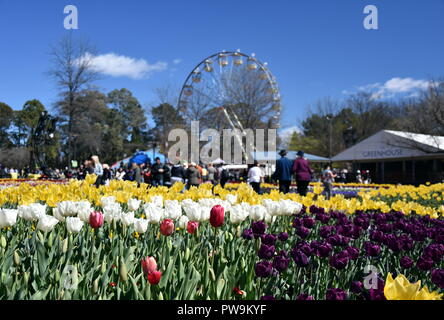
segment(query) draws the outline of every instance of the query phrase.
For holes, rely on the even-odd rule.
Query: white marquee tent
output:
[[[382,130],[374,135],[345,150],[332,158],[332,161],[359,161],[400,159],[405,158],[423,158],[440,157],[444,156],[444,137],[440,136],[435,136],[406,132],[386,130]]]

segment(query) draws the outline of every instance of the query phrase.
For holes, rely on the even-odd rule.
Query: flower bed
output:
[[[0,299],[281,299],[438,299],[443,286],[444,225],[442,201],[425,201],[428,193],[443,193],[444,185],[423,186],[419,189],[404,189],[413,199],[399,200],[397,193],[382,194],[394,201],[382,201],[379,193],[364,192],[357,198],[347,199],[342,195],[336,195],[329,200],[314,192],[305,197],[294,194],[283,195],[272,189],[269,194],[258,195],[244,183],[232,191],[207,185],[185,191],[180,183],[170,188],[137,188],[136,183],[112,181],[109,186],[93,187],[94,175],[83,181],[72,181],[66,184],[48,184],[32,186],[26,183],[0,190]],[[372,282],[375,288],[368,289],[367,269],[373,266],[379,279]],[[420,198],[409,193],[420,190]],[[403,201],[403,210],[398,208]]]

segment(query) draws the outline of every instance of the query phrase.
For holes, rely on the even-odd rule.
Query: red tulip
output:
[[[143,272],[146,274],[148,274],[157,270],[157,265],[156,261],[154,257],[149,257],[149,256],[147,257],[141,261]]]
[[[102,213],[100,212],[95,211],[90,214],[89,220],[91,227],[95,229],[99,228],[103,225],[104,219],[104,217]]]
[[[161,280],[162,272],[160,271],[152,271],[154,272],[150,272],[147,277],[150,284],[153,285],[157,285],[160,281]]]
[[[162,235],[166,236],[170,236],[174,231],[174,224],[173,220],[169,219],[164,219],[166,220],[163,220],[160,226],[160,231]]]
[[[224,208],[220,205],[216,205],[211,209],[210,216],[210,222],[213,227],[217,228],[222,226],[224,222]]]
[[[187,225],[187,232],[191,234],[194,234],[198,228],[199,224],[198,222],[194,221],[189,221]]]

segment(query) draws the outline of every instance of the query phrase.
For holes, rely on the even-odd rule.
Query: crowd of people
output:
[[[271,172],[269,167],[256,161],[246,169],[228,170],[223,163],[213,164],[197,164],[193,162],[188,163],[175,159],[174,164],[168,161],[164,164],[158,156],[152,164],[150,160],[142,163],[132,162],[125,163],[121,162],[119,168],[112,168],[107,164],[102,163],[97,155],[93,155],[77,168],[71,169],[67,167],[63,169],[41,168],[37,170],[30,170],[28,166],[20,170],[5,167],[0,164],[0,178],[26,178],[36,174],[40,179],[74,179],[83,180],[89,174],[97,175],[96,186],[107,185],[112,179],[134,181],[139,185],[143,183],[153,186],[171,186],[178,182],[185,183],[187,189],[193,186],[198,186],[203,183],[220,184],[223,188],[227,182],[231,181],[235,182],[244,181],[248,182],[257,193],[262,193],[261,184],[265,182],[278,182],[280,192],[286,193],[290,192],[292,180],[296,180],[296,192],[304,196],[307,194],[309,183],[313,181],[319,181],[323,183],[326,197],[330,198],[332,192],[333,182],[348,182],[367,183],[371,182],[370,172],[357,170],[354,174],[345,169],[339,170],[331,168],[329,164],[319,173],[312,170],[308,161],[304,156],[304,152],[299,151],[295,160],[288,159],[286,150],[281,150],[278,154],[282,157],[277,160],[274,172]]]

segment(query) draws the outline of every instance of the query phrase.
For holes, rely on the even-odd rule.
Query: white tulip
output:
[[[274,223],[276,219],[276,216],[273,216],[267,213],[265,215],[264,221],[265,219],[265,222],[271,224],[269,223]]]
[[[232,206],[229,212],[229,214],[230,222],[233,224],[238,224],[242,222],[248,217],[249,213],[243,209],[241,205],[235,205],[237,206]]]
[[[113,196],[110,196],[106,197],[102,197],[101,199],[101,203],[102,207],[116,203],[116,198]]]
[[[237,195],[229,194],[226,197],[226,199],[229,203],[233,205],[234,204],[237,202]]]
[[[103,207],[104,220],[108,223],[112,223],[114,221],[119,221],[121,217],[122,211],[121,207],[119,203],[113,203],[111,204],[106,205],[108,206]]]
[[[53,216],[60,221],[64,222],[65,221],[65,217],[61,214],[58,207],[55,207],[53,210]]]
[[[122,214],[121,219],[122,224],[125,226],[129,226],[133,225],[135,219],[134,216],[134,212],[128,212],[130,213]]]
[[[17,220],[18,210],[14,209],[0,209],[0,228],[11,227],[16,224]]]
[[[267,213],[267,209],[264,206],[260,205],[252,205],[250,208],[250,214],[249,212],[250,219],[257,221],[262,220],[265,218],[265,214]]]
[[[144,219],[134,219],[134,230],[139,233],[144,233],[147,231],[148,225],[148,220]]]
[[[160,223],[160,221],[163,215],[164,211],[163,209],[159,207],[152,203],[146,203],[144,206],[144,211],[147,221],[152,224],[156,224]]]
[[[137,211],[139,209],[141,202],[142,201],[137,199],[131,198],[133,199],[128,199],[127,206],[128,204],[128,209],[131,211]]]
[[[79,233],[81,230],[84,224],[84,223],[80,218],[76,217],[67,217],[66,220],[66,225],[68,232],[73,233]]]
[[[167,218],[175,220],[181,216],[182,214],[182,208],[180,204],[177,200],[166,200],[165,203],[165,214],[164,218]]]
[[[52,216],[48,215],[43,215],[42,217],[41,215],[37,224],[37,229],[38,229],[44,232],[48,232],[52,230],[59,221],[59,220]]]
[[[178,224],[179,228],[184,229],[186,229],[189,221],[190,221],[188,217],[184,215],[182,215],[178,220]]]
[[[151,199],[151,203],[158,207],[162,208],[163,206],[163,196],[152,196]]]
[[[18,207],[18,215],[22,218],[28,221],[32,221],[39,220],[40,217],[46,215],[46,205],[44,205],[37,203],[33,203],[27,206],[22,205]]]
[[[87,201],[80,201],[76,203],[77,210],[77,214],[80,219],[85,222],[89,223],[89,217],[92,211],[93,212],[94,211],[92,207],[91,208],[91,203]]]
[[[72,216],[76,216],[77,214],[77,206],[75,202],[69,201],[62,201],[57,204],[58,213],[64,217]]]

